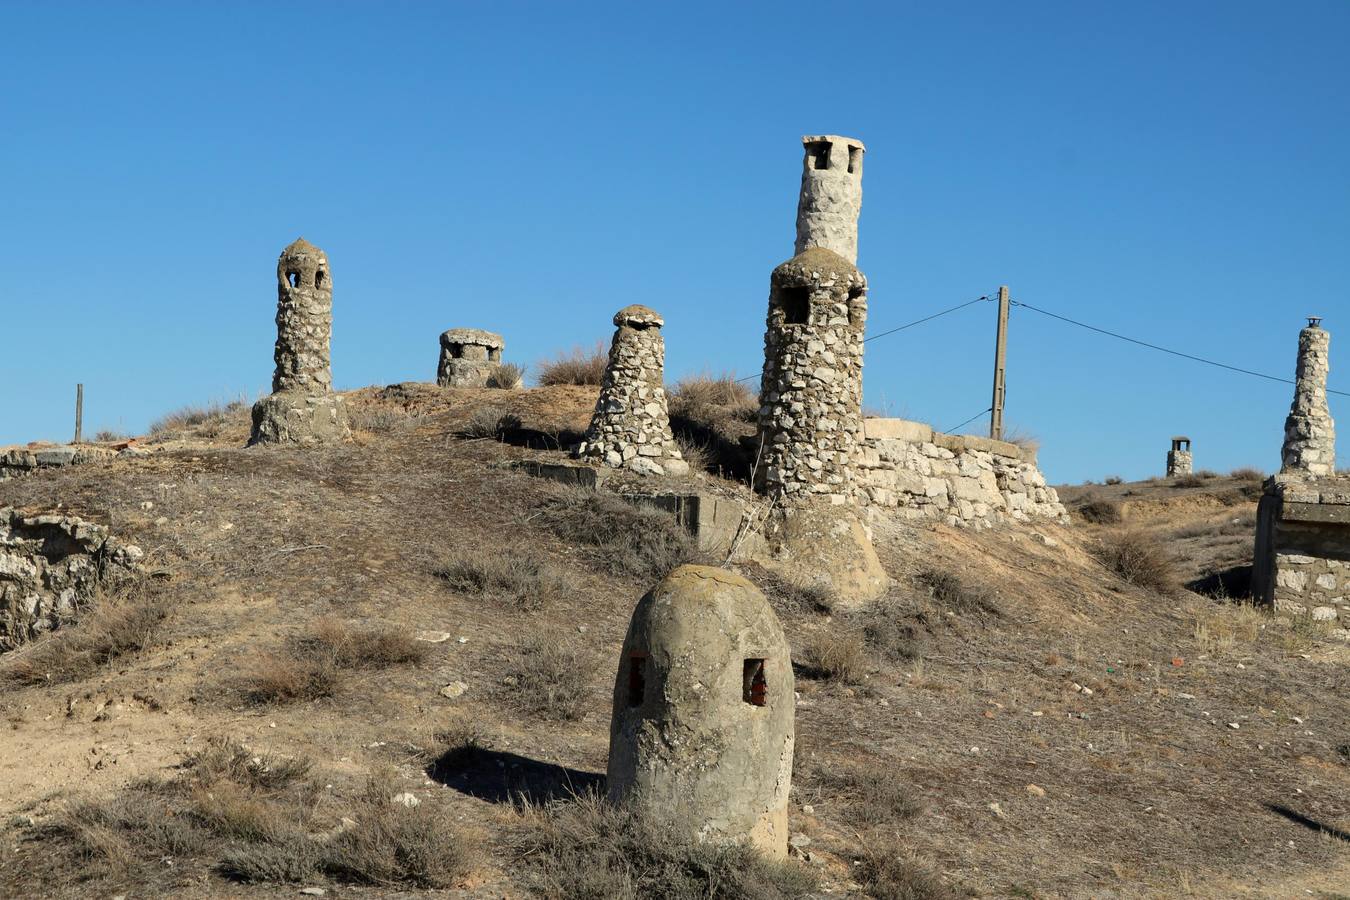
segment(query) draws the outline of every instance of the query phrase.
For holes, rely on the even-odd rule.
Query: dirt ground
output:
[[[299,885],[240,885],[202,861],[168,858],[152,883],[85,876],[52,863],[40,826],[77,798],[113,795],[141,777],[167,774],[211,737],[230,737],[258,752],[313,758],[325,791],[342,799],[379,770],[484,843],[482,862],[449,896],[530,897],[504,835],[520,824],[511,791],[545,802],[563,785],[593,785],[604,773],[613,672],[630,611],[649,583],[609,571],[538,523],[535,511],[561,488],[503,466],[511,458],[557,458],[565,433],[585,427],[594,388],[546,388],[509,392],[405,385],[348,395],[359,428],[351,445],[315,450],[245,448],[247,411],[144,447],[148,454],[0,482],[0,505],[72,511],[104,523],[146,551],[145,564],[172,610],[154,644],[73,683],[0,688],[0,894],[7,896],[294,896]],[[874,540],[896,587],[871,619],[811,609],[771,591],[795,651],[836,636],[864,647],[851,676],[831,678],[800,668],[791,830],[806,837],[821,896],[863,896],[856,867],[867,846],[892,838],[938,869],[948,886],[977,897],[1350,897],[1350,645],[1329,626],[1268,615],[1213,591],[1165,596],[1124,583],[1095,560],[1091,547],[1113,529],[1139,526],[1164,539],[1188,584],[1249,564],[1255,496],[1244,479],[1215,479],[1193,489],[1150,484],[1065,489],[1071,508],[1102,500],[1122,506],[1121,520],[977,531],[877,522]],[[422,663],[359,674],[328,699],[254,706],[238,692],[239,680],[321,617],[447,634]],[[533,609],[454,592],[435,571],[452,554],[507,555],[540,552],[571,576],[576,589]],[[544,633],[578,654],[583,713],[570,721],[516,706],[504,688],[524,641]],[[423,761],[437,731],[472,728],[484,747],[471,770],[446,772]],[[481,407],[506,407],[521,420],[511,442],[462,435]],[[923,587],[935,572],[955,576],[990,602],[951,608]],[[861,636],[880,615],[913,639],[905,654],[889,654]],[[413,896],[423,891],[322,883],[332,896]],[[879,814],[878,797],[905,797],[906,815]],[[461,697],[440,695],[454,681],[468,685]]]

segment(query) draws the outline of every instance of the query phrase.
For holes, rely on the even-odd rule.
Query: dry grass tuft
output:
[[[503,681],[504,691],[518,708],[542,718],[567,721],[580,719],[589,705],[590,691],[586,675],[591,670],[583,653],[575,647],[566,644],[552,631],[541,630],[525,634],[517,644],[506,668],[507,673]]]
[[[536,520],[563,540],[592,548],[600,564],[611,574],[633,577],[648,581],[662,577],[680,564],[693,561],[698,553],[692,537],[666,513],[649,508],[637,506],[613,495],[588,489],[573,489],[561,493],[548,501],[540,509]]]
[[[184,406],[151,422],[149,434],[154,437],[163,437],[191,429],[195,429],[207,437],[213,436],[232,418],[246,415],[250,406],[242,399],[238,399],[225,403],[215,401],[205,404]]]
[[[1174,559],[1158,539],[1149,533],[1136,530],[1123,530],[1104,535],[1093,549],[1093,555],[1109,570],[1128,583],[1169,596],[1177,594],[1181,589],[1181,581]]]
[[[682,457],[689,465],[694,472],[706,472],[712,470],[716,455],[710,445],[687,434],[676,434],[675,439]]]
[[[433,573],[455,591],[531,610],[542,608],[555,600],[574,594],[578,589],[578,583],[568,571],[529,549],[518,549],[490,554],[462,551],[454,553]]]
[[[118,430],[104,428],[97,431],[94,436],[94,441],[102,443],[108,443],[121,442],[127,440],[130,436]]]
[[[1197,488],[1205,486],[1205,479],[1200,473],[1181,475],[1171,479],[1171,486],[1175,488]]]
[[[509,390],[517,389],[524,385],[526,371],[524,367],[514,363],[503,363],[497,367],[487,380],[486,386],[491,388]]]
[[[280,651],[260,658],[238,682],[236,688],[246,702],[257,705],[315,701],[333,696],[342,688],[345,671],[382,669],[397,665],[420,663],[429,652],[428,645],[418,641],[406,629],[382,626],[354,626],[336,619],[324,618],[314,623],[310,631],[293,640]]]
[[[876,760],[868,762],[854,762],[844,765],[818,763],[807,772],[803,780],[819,788],[830,801],[842,803],[847,808],[849,822],[867,825],[892,825],[914,819],[923,813],[925,806],[915,793],[914,786],[910,780],[897,772],[894,765]]]
[[[692,839],[695,826],[651,821],[629,806],[614,807],[592,793],[540,807],[527,807],[513,849],[535,895],[552,898],[605,898],[609,900],[687,900],[788,900],[810,896],[817,887],[817,875],[799,864],[770,862],[744,846],[701,843]]]
[[[1266,478],[1266,474],[1260,469],[1253,467],[1241,467],[1233,470],[1229,473],[1229,477],[1238,480],[1264,482]]]
[[[1002,439],[1017,446],[1021,449],[1029,451],[1035,451],[1039,449],[1040,439],[1028,430],[1020,427],[1013,427],[1006,430]]]
[[[560,354],[552,359],[537,363],[537,383],[541,386],[566,385],[601,385],[608,360],[608,354],[602,341],[597,341],[593,348],[589,351],[579,346],[574,347],[571,351]]]
[[[1119,524],[1123,519],[1119,503],[1107,500],[1091,500],[1078,507],[1075,512],[1087,522],[1095,524]]]
[[[933,569],[925,569],[918,573],[915,580],[920,585],[928,589],[934,601],[940,608],[960,614],[1001,615],[995,592],[989,586],[973,583],[952,571]]]
[[[698,420],[706,420],[718,413],[740,415],[757,412],[758,400],[754,392],[746,382],[740,381],[732,371],[715,376],[705,372],[681,379],[668,393],[671,414]]]
[[[875,900],[958,900],[966,895],[945,884],[933,867],[913,854],[898,837],[875,835],[864,845],[861,864],[856,871],[858,880]]]
[[[91,614],[6,656],[0,668],[0,682],[18,686],[78,681],[87,677],[111,661],[143,650],[153,644],[169,612],[168,600],[155,590],[138,581],[113,595],[105,595]]]
[[[861,635],[854,630],[838,630],[831,628],[821,628],[812,633],[805,641],[798,667],[804,677],[855,684],[861,682],[866,672],[866,653]]]
[[[424,421],[424,417],[405,408],[382,405],[369,404],[360,406],[353,405],[348,414],[350,424],[353,429],[378,434],[385,434],[414,429]]]
[[[474,410],[462,427],[459,433],[464,437],[480,439],[489,438],[500,440],[507,434],[522,427],[522,421],[517,414],[500,405],[489,405]]]

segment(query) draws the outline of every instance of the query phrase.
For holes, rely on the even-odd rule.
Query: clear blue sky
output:
[[[0,443],[69,437],[75,382],[86,383],[86,426],[141,431],[154,416],[183,404],[266,392],[271,378],[276,256],[299,234],[328,251],[335,283],[334,376],[339,388],[434,378],[438,332],[453,326],[485,327],[505,334],[508,359],[528,363],[575,344],[609,338],[614,310],[641,301],[666,314],[669,377],[705,369],[758,372],[769,271],[791,253],[803,133],[846,133],[868,144],[859,265],[870,276],[872,333],[1009,284],[1016,299],[1180,349],[1291,378],[1302,317],[1320,313],[1333,333],[1332,386],[1350,391],[1350,64],[1350,2],[582,3],[32,3],[0,1]],[[1010,330],[1008,420],[1042,439],[1042,463],[1051,481],[1160,474],[1170,434],[1193,437],[1198,467],[1275,466],[1291,387],[1200,367],[1015,310]],[[989,404],[994,309],[986,303],[867,346],[867,404],[946,429]],[[1350,401],[1332,398],[1344,428],[1342,466],[1350,462]]]

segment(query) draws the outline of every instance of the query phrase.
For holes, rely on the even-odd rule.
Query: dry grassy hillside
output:
[[[147,579],[72,626],[0,659],[0,893],[6,896],[273,897],[319,887],[331,896],[610,897],[1337,897],[1350,894],[1350,653],[1331,629],[1199,595],[1181,585],[1240,564],[1253,513],[1251,492],[1240,482],[1095,488],[1097,499],[1122,503],[1123,521],[982,532],[880,524],[877,547],[897,586],[871,610],[833,614],[827,596],[744,569],[770,596],[792,640],[799,696],[791,819],[795,859],[779,868],[735,852],[688,847],[585,799],[603,776],[614,668],[632,604],[670,566],[697,554],[662,517],[504,467],[511,458],[547,457],[587,420],[595,389],[565,385],[514,392],[407,385],[348,394],[358,432],[350,445],[319,450],[246,448],[246,409],[225,410],[166,423],[145,455],[0,482],[0,505],[71,510],[102,522],[146,551]],[[710,467],[733,472],[738,416],[705,415]],[[1146,565],[1120,565],[1125,535],[1142,545]],[[1162,537],[1183,559],[1159,558],[1148,536]],[[744,489],[713,475],[696,476],[726,492]]]

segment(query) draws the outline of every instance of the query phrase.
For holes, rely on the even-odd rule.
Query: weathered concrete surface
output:
[[[664,321],[656,311],[640,305],[630,305],[616,313],[613,320],[617,328],[613,338],[599,397],[585,439],[574,451],[578,458],[595,460],[607,466],[627,469],[641,475],[684,475],[690,471],[671,432],[664,382],[664,343],[661,331]]]
[[[1175,449],[1168,452],[1166,460],[1166,477],[1171,478],[1193,474],[1193,457],[1192,452],[1188,450]]]
[[[853,510],[838,506],[808,505],[777,507],[767,516],[762,527],[763,549],[746,551],[757,561],[786,580],[797,584],[826,583],[830,589],[833,604],[840,609],[859,608],[884,595],[890,586],[890,580],[879,560],[866,528]]]
[[[277,264],[278,308],[276,319],[278,333],[274,353],[273,394],[255,404],[252,411],[253,428],[249,444],[278,442],[283,443],[311,444],[347,440],[351,435],[342,401],[333,394],[331,384],[330,348],[332,317],[332,275],[325,253],[300,237],[283,251]]]
[[[852,263],[857,261],[858,223],[862,199],[862,164],[865,148],[859,140],[833,135],[803,136],[804,154],[803,172],[797,215],[795,255],[814,246],[830,250]]]
[[[866,316],[866,278],[850,263],[830,250],[813,247],[777,267],[772,274],[759,411],[759,434],[762,448],[755,488],[788,504],[819,501],[839,505],[855,501],[854,463],[862,441],[862,339]]]
[[[76,617],[101,588],[131,576],[143,554],[139,548],[111,537],[106,527],[72,516],[56,514],[25,514],[7,506],[0,509],[0,650],[9,650]]]
[[[1004,523],[1038,520],[1068,521],[1067,512],[1038,469],[1034,450],[980,436],[936,434],[928,425],[896,419],[867,418],[864,422],[865,440],[855,467],[861,500],[872,512],[893,512],[906,519],[943,521],[949,525],[985,528]]]
[[[1258,507],[1253,573],[1253,597],[1259,602],[1287,611],[1312,614],[1315,618],[1329,620],[1350,615],[1350,477],[1312,479],[1279,474],[1268,481]]]
[[[1314,321],[1300,332],[1294,398],[1285,425],[1281,472],[1285,474],[1300,474],[1311,477],[1327,477],[1335,474],[1335,431],[1327,400],[1327,381],[1329,370],[1329,333]]]
[[[689,829],[699,841],[745,842],[778,859],[787,856],[787,811],[794,746],[794,688],[790,652],[781,626],[763,595],[745,578],[722,569],[685,565],[673,571],[637,603],[624,642],[614,689],[608,768],[608,790],[611,801],[637,804],[646,814],[672,828]]]
[[[491,377],[501,365],[504,340],[500,335],[479,329],[457,328],[442,333],[439,340],[440,348],[437,377],[437,385],[442,386],[486,386]]]

